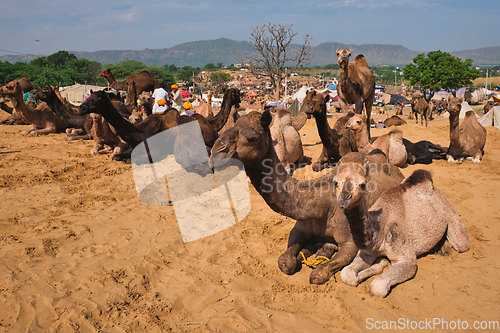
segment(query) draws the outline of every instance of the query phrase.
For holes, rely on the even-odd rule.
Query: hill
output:
[[[105,64],[115,63],[126,60],[136,60],[144,63],[157,65],[174,64],[181,67],[189,65],[196,67],[201,67],[208,63],[222,63],[226,65],[239,63],[238,57],[246,52],[250,54],[253,50],[247,41],[237,41],[222,38],[214,40],[197,41],[184,43],[170,48],[135,50],[103,50],[94,52],[78,51],[70,51],[79,58],[83,58]],[[370,65],[407,65],[419,53],[425,53],[411,50],[399,45],[375,44],[365,44],[361,45],[326,42],[311,48],[311,52],[314,57],[311,61],[310,66],[321,66],[332,63],[337,63],[336,50],[344,48],[352,50],[352,57],[362,53]],[[500,46],[452,52],[451,54],[463,59],[470,58],[474,60],[474,65],[495,65],[500,64]],[[38,57],[34,55],[7,55],[0,57],[0,61],[18,62],[19,61],[28,62]],[[299,44],[293,44],[291,49],[299,49]]]

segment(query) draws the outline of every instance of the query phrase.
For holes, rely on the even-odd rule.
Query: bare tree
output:
[[[252,27],[252,32],[250,38],[250,43],[257,52],[253,55],[244,54],[240,61],[249,64],[253,74],[256,74],[256,69],[260,69],[264,71],[263,75],[269,77],[272,85],[276,91],[276,96],[280,99],[280,90],[281,84],[284,79],[284,69],[286,63],[289,66],[294,66],[292,71],[298,68],[299,65],[306,64],[311,57],[310,50],[311,52],[310,40],[312,39],[309,35],[305,35],[304,42],[299,50],[292,51],[290,46],[294,38],[297,34],[292,29],[292,25],[287,26],[272,24],[270,22],[260,27]]]

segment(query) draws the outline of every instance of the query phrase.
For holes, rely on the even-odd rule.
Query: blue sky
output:
[[[218,39],[222,37],[237,40],[248,40],[252,27],[270,22],[293,26],[293,30],[298,33],[294,41],[299,44],[307,33],[311,36],[313,46],[326,42],[338,42],[350,44],[397,44],[416,51],[442,50],[448,52],[500,45],[498,30],[500,18],[500,3],[496,0],[457,1],[449,0],[382,0],[266,1],[260,0],[246,1],[222,0],[207,2],[195,0],[187,1],[98,1],[94,0],[76,1],[61,0],[25,1],[2,2],[0,16],[0,55],[13,54],[4,51],[32,54],[50,54],[60,50],[75,51],[91,51],[115,49],[128,49],[135,50],[171,47],[189,41]]]

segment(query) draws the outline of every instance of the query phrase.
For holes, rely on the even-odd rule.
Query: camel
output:
[[[110,69],[105,69],[107,70],[102,71],[102,76],[107,79],[110,85],[110,88],[113,88],[117,90],[127,90],[127,83],[134,81],[135,83],[136,94],[139,95],[144,91],[149,91],[153,92],[155,89],[160,87],[158,80],[153,77],[148,71],[142,71],[138,73],[130,75],[122,82],[116,82],[115,78]]]
[[[72,105],[61,97],[59,90],[52,87],[45,87],[38,90],[36,89],[32,91],[30,95],[35,98],[46,102],[52,111],[67,124],[74,128],[66,128],[66,140],[70,141],[77,140],[87,140],[92,139],[92,134],[91,132],[93,121],[91,117],[87,115],[83,116],[76,114],[78,107]]]
[[[483,112],[484,110],[484,114],[488,113],[494,106],[500,106],[500,103],[498,102],[495,103],[487,102],[484,107]]]
[[[355,104],[355,114],[361,114],[363,109],[363,102],[365,107],[366,121],[366,127],[370,138],[370,123],[371,113],[375,92],[375,81],[373,76],[363,55],[357,55],[353,61],[349,63],[349,58],[351,54],[351,50],[337,50],[336,53],[338,58],[338,62],[340,66],[339,82],[337,86],[337,90],[339,98],[339,103],[344,113],[347,114],[347,104]]]
[[[10,97],[13,107],[22,114],[22,117],[28,122],[32,124],[31,128],[21,133],[27,136],[27,134],[42,135],[52,133],[63,132],[69,125],[65,122],[54,113],[45,102],[41,103],[33,110],[24,104],[23,93],[18,81],[11,81],[0,88],[0,94],[2,94]]]
[[[14,108],[9,106],[5,103],[5,98],[4,96],[0,96],[0,109],[10,114],[8,117],[3,120],[0,121],[1,124],[16,125],[23,125],[30,124],[21,116],[23,115]],[[29,102],[27,106],[29,109],[34,110],[35,109],[37,105],[33,102]]]
[[[450,163],[459,163],[465,158],[472,161],[474,163],[480,163],[483,155],[487,132],[485,128],[478,122],[474,111],[468,111],[466,114],[461,126],[459,126],[459,116],[463,99],[459,99],[453,96],[448,102],[448,107],[450,127],[450,143],[447,155],[447,161]]]
[[[412,165],[417,163],[422,164],[430,164],[435,159],[446,159],[447,148],[442,147],[439,145],[433,144],[432,142],[424,140],[414,143],[408,140],[403,138],[403,144],[405,145],[407,153],[407,163]]]
[[[424,121],[424,117],[425,119],[425,126],[428,127],[428,118],[430,121],[431,111],[432,113],[432,108],[429,104],[425,99],[423,95],[414,95],[411,101],[412,111],[412,112],[415,116],[416,124],[418,124],[418,116],[420,113],[421,121],[421,125],[423,125]]]
[[[352,151],[351,145],[350,134],[345,128],[345,124],[349,118],[354,115],[351,113],[338,119],[333,129],[329,126],[326,113],[327,111],[326,104],[329,97],[323,97],[323,95],[311,89],[306,95],[300,112],[307,115],[309,117],[313,116],[315,119],[319,135],[323,144],[322,152],[317,161],[312,165],[312,169],[317,172],[327,167],[331,161],[337,161],[346,154]]]
[[[308,180],[297,180],[289,175],[278,158],[272,140],[270,129],[272,118],[271,113],[267,110],[262,113],[254,111],[239,118],[235,126],[222,134],[216,142],[212,150],[210,161],[215,168],[220,168],[227,164],[232,158],[240,160],[243,164],[247,175],[256,189],[272,210],[289,217],[297,221],[289,236],[287,250],[278,258],[278,265],[281,271],[289,275],[293,274],[300,268],[303,258],[301,252],[307,257],[315,251],[311,246],[317,239],[326,244],[315,253],[331,258],[328,262],[318,265],[310,274],[310,282],[314,284],[325,284],[335,273],[350,262],[358,250],[353,241],[347,220],[337,206],[332,184],[332,180],[336,170],[332,170],[320,178]],[[389,165],[381,154],[350,153],[342,158],[347,161],[353,160],[365,163],[370,170],[371,180],[376,184],[368,196],[372,203],[386,189],[398,184],[404,178],[397,167]],[[333,256],[334,244],[338,244],[338,252]]]
[[[25,76],[21,76],[17,81],[18,81],[23,92],[24,93],[29,92],[37,88],[38,87]]]
[[[402,119],[396,115],[393,115],[393,116],[384,120],[384,122],[383,122],[386,127],[396,126],[400,126],[406,124],[406,121]]]
[[[375,274],[379,274],[390,264],[386,259],[376,260],[386,256],[391,263],[387,270],[372,281],[370,288],[373,296],[386,297],[392,286],[410,280],[417,272],[417,257],[432,250],[445,236],[455,250],[461,253],[467,251],[470,246],[466,229],[459,215],[444,194],[438,188],[434,187],[431,174],[425,170],[416,170],[400,184],[386,190],[382,194],[372,206],[367,202],[366,191],[369,185],[363,165],[352,163],[353,164],[340,166],[339,171],[334,178],[337,196],[337,204],[347,217],[354,239],[359,251],[352,263],[341,270],[341,278],[344,283],[355,287],[362,281]]]
[[[292,126],[292,121],[291,112],[284,108],[278,108],[274,117],[272,125],[270,128],[271,135],[276,153],[279,160],[283,165],[287,173],[291,174],[291,170],[290,165],[296,162],[302,162],[303,156],[303,150],[299,132]]]
[[[199,105],[193,107],[192,111],[201,115],[208,119],[208,118],[213,117],[212,104],[212,93],[210,90],[207,95],[207,103],[206,101],[202,100]]]
[[[92,155],[102,154],[110,152],[109,150],[104,148],[105,144],[109,146],[115,154],[120,154],[125,151],[129,148],[128,144],[122,140],[120,138],[115,132],[113,128],[109,124],[100,114],[91,113],[88,115],[92,118],[93,122],[91,131],[94,141],[94,145],[91,151]]]
[[[364,125],[366,121],[365,115],[356,114],[346,122],[345,127],[353,132],[354,135],[353,144],[354,151],[358,151],[364,153],[368,153],[373,150],[380,149],[387,156],[388,162],[400,167],[406,166],[407,154],[403,141],[402,132],[398,130],[394,130],[377,138],[373,143],[370,142],[366,128]]]

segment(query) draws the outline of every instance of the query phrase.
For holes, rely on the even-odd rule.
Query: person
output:
[[[172,102],[172,107],[176,109],[180,112],[182,112],[182,107],[183,101],[181,93],[180,93],[178,85],[174,84],[170,86],[172,90],[171,94]]]
[[[160,88],[155,89],[152,95],[152,97],[155,101],[154,105],[153,106],[152,113],[160,113],[166,111],[168,106],[168,101],[169,97],[168,92],[162,87],[158,87]]]
[[[192,110],[192,104],[188,101],[186,102],[184,102],[182,106],[184,110],[180,115],[192,116],[195,113]]]
[[[378,120],[378,122],[375,127],[378,129],[385,128],[386,128],[386,126],[383,122],[382,124],[382,120]]]

